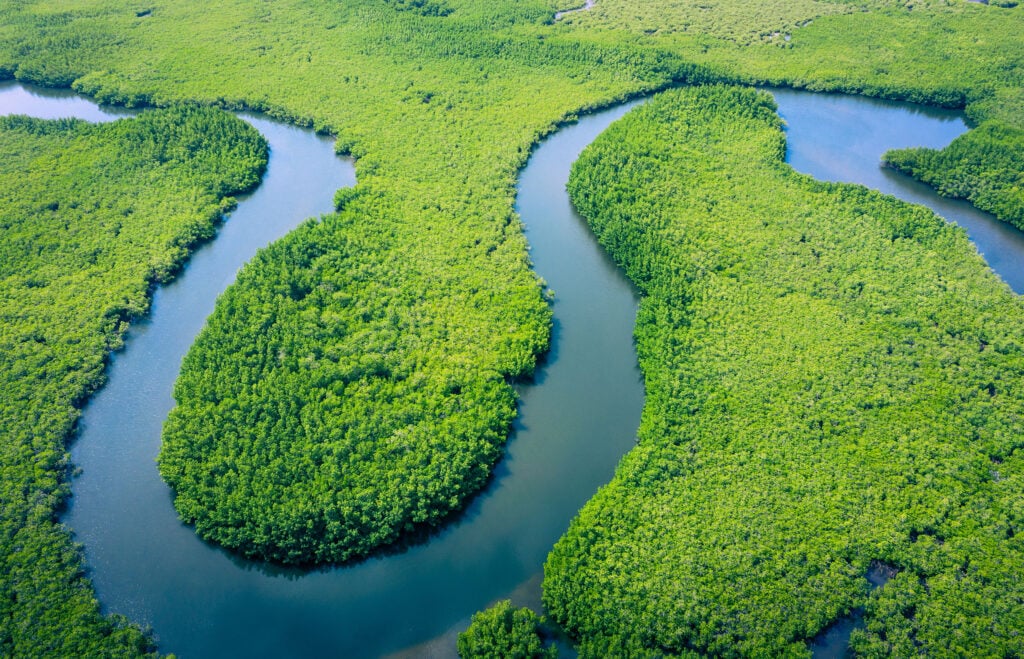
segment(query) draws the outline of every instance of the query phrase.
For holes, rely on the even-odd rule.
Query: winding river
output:
[[[569,168],[583,147],[634,104],[626,104],[584,118],[543,141],[520,176],[518,202],[537,271],[556,293],[553,346],[534,383],[520,388],[521,405],[515,433],[490,485],[457,521],[423,545],[342,568],[308,572],[273,568],[241,560],[199,540],[177,517],[154,462],[180,362],[221,291],[256,250],[310,216],[329,211],[334,189],[355,182],[351,165],[334,156],[331,140],[260,117],[244,114],[271,142],[271,160],[262,186],[243,199],[213,242],[198,250],[179,278],[156,292],[149,320],[136,324],[108,370],[109,382],[86,407],[71,457],[83,472],[73,483],[74,496],[64,521],[84,544],[91,577],[104,608],[153,627],[163,650],[184,658],[226,656],[452,656],[455,637],[475,611],[502,597],[539,609],[542,561],[578,509],[612,474],[617,461],[632,447],[644,395],[632,341],[637,295],[570,207],[564,188]],[[942,146],[966,129],[959,114],[858,98],[777,91],[780,110],[789,123],[790,161],[796,168],[823,179],[858,181],[932,207],[967,228],[993,267],[1019,292],[1024,286],[1024,236],[965,204],[941,199],[925,187],[878,167],[878,156],[887,148],[918,145]],[[68,93],[44,92],[0,83],[0,112],[107,120],[119,114]]]
[[[990,214],[978,210],[965,201],[942,198],[930,187],[893,170],[879,166],[882,154],[889,149],[915,147],[942,148],[968,129],[959,111],[835,94],[814,94],[800,91],[773,89],[781,117],[787,122],[787,161],[798,171],[809,174],[820,180],[858,183],[910,202],[927,206],[944,218],[963,227],[991,268],[1018,294],[1024,293],[1024,232],[998,220]]]

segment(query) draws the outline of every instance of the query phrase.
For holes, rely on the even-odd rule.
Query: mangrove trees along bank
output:
[[[119,344],[129,322],[147,311],[152,284],[168,280],[196,243],[212,236],[223,212],[233,205],[229,196],[255,186],[267,160],[266,143],[251,126],[219,110],[184,107],[144,113],[137,118],[97,125],[75,120],[44,121],[18,116],[0,118],[0,283],[0,389],[0,453],[2,460],[0,539],[0,653],[4,655],[127,656],[149,651],[148,640],[121,620],[102,617],[67,531],[54,520],[68,492],[66,444],[85,399],[102,384],[106,357]]]
[[[556,4],[542,0],[508,3],[481,0],[208,2],[158,0],[136,5],[110,0],[61,4],[18,0],[0,5],[0,77],[71,86],[105,101],[161,105],[183,99],[232,107],[245,106],[338,134],[340,147],[358,158],[360,186],[340,197],[338,214],[306,227],[259,259],[225,300],[188,362],[178,394],[182,407],[168,425],[168,449],[160,464],[179,492],[179,507],[206,535],[251,554],[283,561],[339,560],[362,553],[413,525],[435,521],[466,498],[496,457],[515,404],[507,380],[529,372],[548,339],[549,317],[512,209],[514,176],[538,137],[575,112],[674,82],[716,76],[981,107],[987,119],[1012,115],[1021,87],[1022,10],[952,2],[787,3],[786,7],[745,0],[683,8],[678,3],[607,0],[552,25]],[[198,474],[204,466],[253,502],[242,502]],[[660,24],[644,22],[644,6],[660,11]],[[234,378],[220,394],[218,368]],[[346,471],[340,491],[323,483]],[[315,448],[307,458],[292,459],[303,446]],[[281,441],[294,431],[297,446]],[[288,511],[274,502],[294,501]],[[266,527],[253,520],[268,514]]]
[[[436,522],[482,486],[499,455],[515,413],[515,397],[507,380],[531,372],[533,356],[546,346],[547,312],[532,280],[505,282],[500,269],[523,257],[488,248],[472,249],[493,272],[484,274],[459,265],[394,254],[379,262],[380,252],[394,246],[402,252],[414,249],[390,227],[358,221],[351,215],[334,215],[304,226],[259,254],[225,293],[185,361],[174,392],[178,404],[167,421],[159,463],[162,474],[175,491],[178,513],[202,535],[250,556],[288,563],[338,562],[363,554],[422,524]],[[518,234],[517,224],[508,222],[510,235]],[[500,293],[493,288],[512,284]]]
[[[1024,419],[1024,305],[981,261],[963,231],[929,212],[855,185],[818,183],[784,165],[784,138],[771,96],[748,89],[708,86],[664,93],[616,123],[593,143],[574,166],[569,193],[600,239],[644,294],[635,335],[648,393],[637,446],[622,462],[613,481],[588,503],[547,559],[544,599],[553,616],[579,638],[586,657],[704,653],[804,656],[806,640],[852,609],[863,608],[866,627],[853,633],[852,648],[860,654],[1009,655],[1024,653],[1021,523],[1024,517],[1024,460],[1020,457]],[[866,574],[873,563],[887,565],[896,576],[870,594]]]
[[[889,151],[885,156],[886,163],[930,184],[945,196],[967,199],[976,206],[1024,230],[1024,116],[1019,127],[997,121],[990,121],[958,138],[946,148],[939,150],[919,148]]]

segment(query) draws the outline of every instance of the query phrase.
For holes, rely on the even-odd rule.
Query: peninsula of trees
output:
[[[604,246],[643,293],[635,335],[648,393],[637,446],[623,459],[613,480],[589,502],[547,559],[543,596],[551,615],[579,639],[583,656],[731,655],[804,656],[806,642],[837,618],[863,608],[866,627],[855,632],[851,649],[864,656],[1013,656],[1024,652],[1021,524],[1024,511],[1024,304],[984,263],[961,229],[926,210],[854,185],[819,183],[784,164],[784,135],[770,95],[749,88],[691,87],[659,95],[606,130],[575,163],[569,183],[570,196]],[[896,572],[886,585],[870,593],[866,574],[874,563]]]

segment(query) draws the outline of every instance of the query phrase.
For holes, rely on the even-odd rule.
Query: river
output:
[[[787,123],[787,162],[797,170],[821,180],[858,183],[910,202],[927,206],[944,218],[963,227],[991,268],[1018,294],[1024,293],[1024,232],[977,209],[967,202],[941,197],[930,187],[893,170],[879,166],[882,154],[889,149],[916,147],[942,148],[967,129],[962,112],[938,108],[837,94],[814,94],[800,91],[773,89],[780,114]]]
[[[271,142],[271,160],[263,184],[240,202],[214,242],[197,251],[177,281],[156,291],[150,318],[132,327],[124,349],[112,358],[108,384],[87,404],[71,455],[81,469],[65,521],[83,544],[90,574],[104,608],[153,627],[162,650],[183,658],[225,656],[452,656],[456,632],[466,627],[470,614],[503,597],[538,609],[543,559],[581,505],[611,476],[620,457],[633,446],[644,397],[632,341],[637,295],[570,206],[564,187],[570,167],[582,148],[629,108],[629,104],[587,116],[541,142],[521,174],[516,205],[525,225],[536,270],[556,293],[553,346],[532,383],[520,387],[521,404],[515,432],[489,486],[454,523],[422,545],[346,567],[307,572],[272,567],[240,559],[202,541],[177,520],[169,491],[155,468],[162,423],[172,404],[171,389],[182,359],[218,295],[257,248],[283,234],[306,217],[329,211],[334,189],[354,182],[351,166],[334,156],[330,140],[262,118],[245,115]],[[897,146],[942,146],[966,129],[959,114],[858,98],[776,91],[781,113],[789,121],[790,163],[822,179],[858,181],[927,203],[971,231],[974,216],[986,217],[966,204],[946,200],[900,175],[878,169],[878,153]],[[113,115],[70,93],[43,92],[0,83],[0,112],[106,120]],[[976,241],[998,272],[1018,290],[1024,243],[1020,233],[988,218],[998,238]],[[880,129],[896,124],[895,134]]]

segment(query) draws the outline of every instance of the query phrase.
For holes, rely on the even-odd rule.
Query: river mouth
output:
[[[81,470],[65,521],[84,545],[91,576],[104,608],[153,627],[162,650],[182,657],[233,656],[378,656],[402,652],[409,656],[453,656],[453,635],[468,624],[470,614],[502,598],[539,609],[542,561],[580,508],[610,478],[619,460],[634,444],[644,393],[631,336],[637,307],[636,293],[571,207],[564,186],[572,163],[585,146],[633,105],[627,104],[585,117],[541,142],[520,174],[516,208],[523,219],[536,271],[555,291],[552,348],[532,384],[519,387],[520,409],[513,436],[491,482],[458,519],[424,543],[397,554],[377,556],[355,565],[308,572],[243,561],[203,542],[177,519],[168,489],[155,469],[162,423],[173,402],[170,393],[182,359],[221,290],[231,283],[240,264],[206,272],[204,262],[223,265],[227,258],[217,249],[240,250],[259,221],[244,219],[248,208],[263,209],[277,228],[264,245],[310,216],[331,211],[333,190],[355,181],[327,140],[306,130],[246,115],[271,142],[271,160],[263,184],[241,201],[214,241],[197,252],[176,281],[156,291],[150,316],[130,329],[125,350],[112,356],[107,385],[87,404],[72,451],[73,461]],[[885,104],[854,97],[847,98],[846,125],[864,123],[855,116],[904,112],[932,141],[880,144],[882,151],[900,146],[943,145],[967,128],[956,115],[942,120],[903,104]],[[71,114],[67,103],[93,104],[70,93],[35,95],[15,83],[0,83],[0,112]],[[789,121],[790,161],[797,169],[825,179],[829,174],[801,169],[805,121],[799,113],[823,97],[806,92],[775,91],[783,116]],[[1018,293],[1004,263],[1024,268],[1024,235],[1002,223],[1012,236],[981,250]],[[883,176],[932,198],[937,207],[970,205],[945,200],[901,175],[883,172]],[[807,138],[811,145],[843,142],[820,132]],[[847,163],[854,155],[818,155],[826,163]],[[198,303],[183,295],[197,287],[207,301]],[[878,157],[860,156],[868,169],[879,170]],[[1004,242],[1019,246],[1004,254],[997,250]],[[872,138],[858,134],[851,138],[856,145]]]

